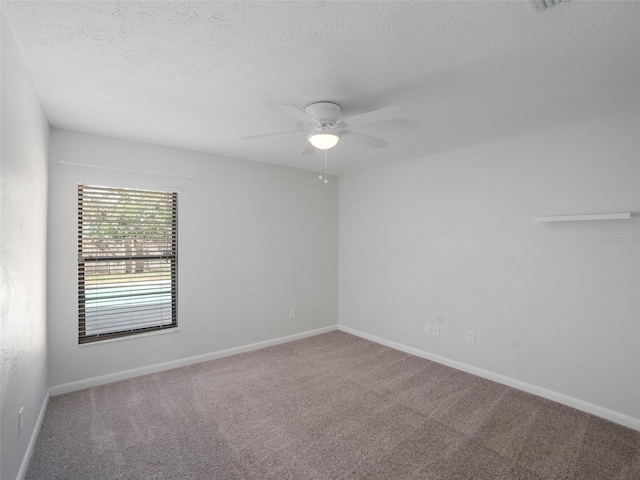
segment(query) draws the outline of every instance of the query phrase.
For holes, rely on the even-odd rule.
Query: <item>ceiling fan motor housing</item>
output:
[[[341,114],[341,107],[335,103],[329,102],[319,102],[308,105],[305,109],[305,112],[318,120],[321,126],[329,125],[334,126],[340,118]]]

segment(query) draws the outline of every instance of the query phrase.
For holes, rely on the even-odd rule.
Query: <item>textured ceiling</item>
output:
[[[524,1],[468,2],[135,2],[2,1],[2,10],[20,47],[45,112],[52,126],[320,171],[322,154],[299,157],[306,137],[298,135],[242,141],[241,136],[298,128],[298,120],[274,108],[273,104],[291,104],[302,108],[318,100],[340,103],[346,116],[397,104],[407,113],[404,119],[360,127],[356,131],[390,140],[390,144],[380,150],[342,141],[329,152],[330,172],[340,174],[546,128],[640,104],[640,3],[630,2],[572,0],[537,14]]]

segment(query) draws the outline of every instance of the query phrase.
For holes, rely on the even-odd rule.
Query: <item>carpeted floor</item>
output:
[[[67,394],[51,398],[26,478],[71,480],[124,479],[253,479],[260,480],[353,479],[372,480],[429,479],[449,480],[460,479],[566,479],[587,480],[640,479],[640,433],[567,407],[341,332],[333,332],[278,346]]]

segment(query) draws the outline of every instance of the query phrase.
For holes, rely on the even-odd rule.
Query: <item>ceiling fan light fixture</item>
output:
[[[314,133],[310,134],[307,138],[310,143],[316,148],[322,150],[326,150],[331,148],[335,146],[338,142],[340,137],[336,134],[332,133],[324,133]]]

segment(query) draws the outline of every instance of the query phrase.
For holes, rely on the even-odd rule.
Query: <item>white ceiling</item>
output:
[[[303,107],[317,101],[339,102],[346,116],[397,104],[406,112],[407,118],[361,127],[355,130],[391,141],[380,150],[342,141],[329,152],[330,173],[339,174],[520,134],[640,105],[640,2],[572,0],[536,14],[525,1],[359,2],[224,2],[2,1],[2,11],[21,50],[45,112],[52,126],[313,170],[321,170],[322,154],[299,157],[306,137],[298,135],[243,141],[240,136],[298,128],[298,121],[272,106],[277,103]]]

